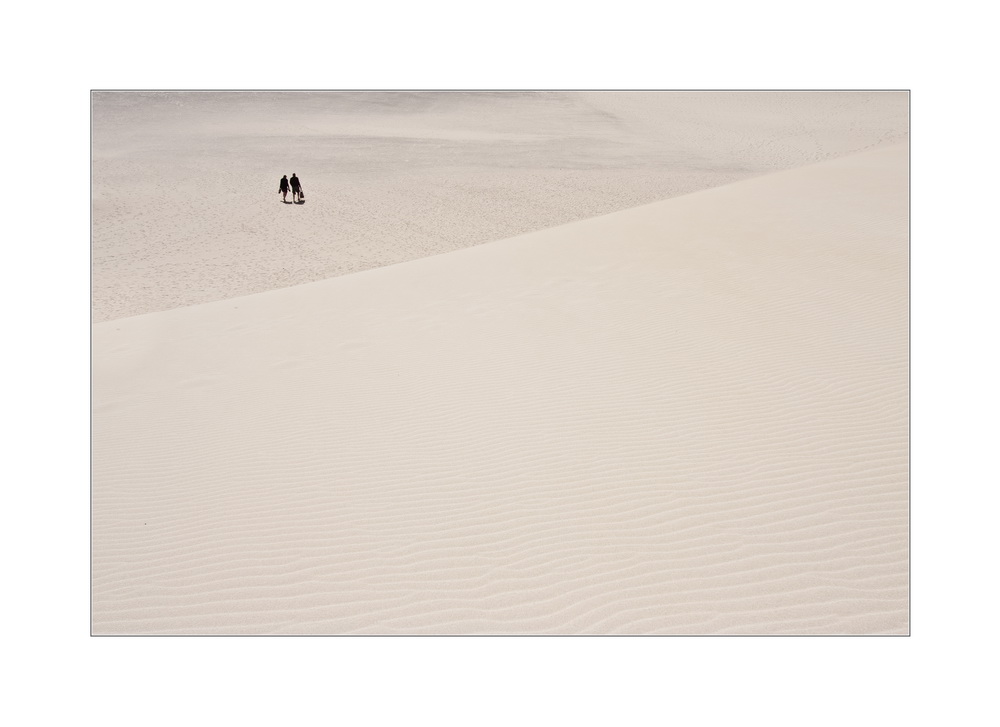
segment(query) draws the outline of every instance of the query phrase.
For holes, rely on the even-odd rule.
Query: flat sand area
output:
[[[906,140],[909,97],[904,93],[809,92],[433,93],[95,93],[93,101],[93,320],[103,321],[287,287],[446,252]],[[295,172],[307,193],[303,206],[282,205],[277,191],[280,177]]]
[[[134,110],[100,99],[95,104],[95,318],[93,461],[93,632],[99,634],[899,634],[908,632],[908,150],[904,117],[874,130],[851,103],[896,109],[892,94],[831,95],[807,114],[797,96],[784,101],[785,144],[759,142],[716,108],[698,124],[676,111],[674,142],[657,141],[658,117],[619,99],[617,112],[600,113],[601,96],[562,101],[579,124],[560,136],[551,98],[528,97],[535,110],[513,131],[499,101],[489,99],[476,130],[449,126],[451,97],[415,97],[398,134],[382,112],[356,127],[333,135],[308,108],[294,126],[276,111],[267,139],[233,127],[223,144],[212,130],[212,98],[198,123],[166,106],[135,127],[106,121]],[[179,170],[154,132],[159,123],[174,130],[184,119],[191,139],[212,138]],[[277,178],[294,171],[303,179],[308,202],[295,208],[277,202]],[[759,104],[760,125],[775,123],[767,102],[719,98],[719,103]],[[402,150],[412,153],[413,169],[381,174]],[[456,158],[451,181],[442,187],[441,149]],[[435,121],[415,131],[408,125],[423,114]],[[670,176],[671,152],[686,173]],[[148,245],[125,244],[141,231]],[[820,119],[837,133],[816,132]]]

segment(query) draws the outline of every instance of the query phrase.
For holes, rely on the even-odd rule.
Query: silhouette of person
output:
[[[300,199],[302,196],[302,190],[300,182],[294,172],[290,179],[290,183],[293,194],[293,202]]]
[[[289,188],[288,180],[286,175],[284,175],[280,181],[279,186],[279,192],[282,196],[283,202],[287,202],[286,196]]]

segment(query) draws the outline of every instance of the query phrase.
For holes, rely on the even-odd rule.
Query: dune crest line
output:
[[[98,92],[93,94],[92,199],[93,322],[101,322],[297,285],[456,250],[905,140],[908,132],[908,95],[904,92],[658,92],[392,93]],[[303,205],[281,204],[279,178],[297,173],[309,195]]]

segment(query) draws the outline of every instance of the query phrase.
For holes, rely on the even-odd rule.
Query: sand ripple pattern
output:
[[[102,634],[655,634],[907,633],[908,625],[907,148],[879,149],[435,257],[282,290],[99,324],[94,336],[93,631]]]

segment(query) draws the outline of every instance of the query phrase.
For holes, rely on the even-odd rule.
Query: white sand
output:
[[[93,625],[94,633],[901,633],[908,632],[907,433],[907,146],[896,144],[475,247],[301,286],[101,323],[94,331]],[[311,197],[305,207],[264,211],[238,187],[259,172],[270,186],[275,155],[246,172],[227,166],[223,195],[242,205],[243,221],[229,214],[201,238],[209,271],[232,261],[215,242],[271,234],[281,214],[317,214],[274,257],[316,249],[308,238],[332,219],[314,199],[344,197],[335,177],[298,167]],[[160,257],[148,252],[149,296],[116,295],[98,279],[97,311],[106,317],[185,302],[191,278],[160,294]],[[173,211],[178,231],[221,204],[214,193]],[[250,254],[227,280],[202,287],[208,297],[242,289],[242,275],[263,265]],[[148,206],[149,234],[160,241],[163,211]],[[94,222],[139,225],[103,207]],[[447,200],[439,201],[444,227],[461,225]],[[180,193],[168,186],[141,192],[142,200]],[[412,197],[399,215],[415,214],[421,198]],[[95,233],[95,255],[112,244]]]
[[[907,132],[908,96],[904,93],[549,93],[489,94],[273,93],[95,94],[93,106],[93,320],[102,321],[276,289],[455,250],[904,140]],[[302,207],[281,205],[277,191],[280,176],[294,172],[303,180],[307,200]]]

